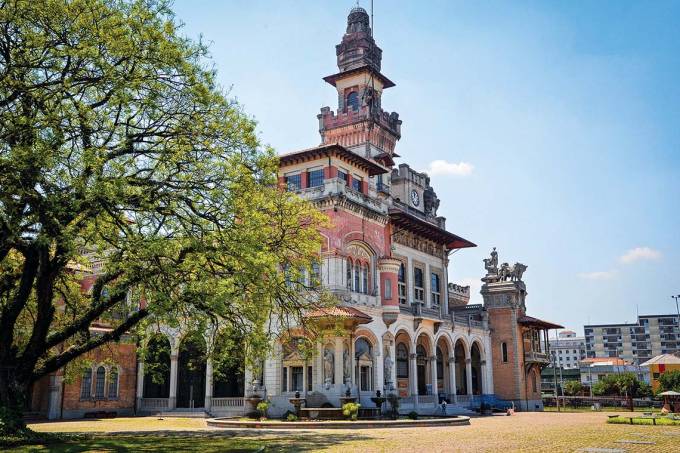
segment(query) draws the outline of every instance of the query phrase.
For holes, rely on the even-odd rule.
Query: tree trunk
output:
[[[20,379],[17,376],[15,367],[0,367],[0,435],[16,434],[26,430],[26,426],[23,417],[25,405],[29,392],[29,385],[26,380]]]

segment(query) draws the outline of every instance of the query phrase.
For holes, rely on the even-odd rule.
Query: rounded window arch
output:
[[[357,92],[355,91],[351,91],[347,96],[347,108],[351,110],[357,111],[359,108],[359,97]]]
[[[398,343],[396,349],[396,368],[397,378],[409,378],[408,354],[408,350],[407,346],[403,343]]]
[[[118,398],[119,386],[119,368],[116,366],[112,366],[109,375],[108,386],[108,390],[107,397],[110,399],[114,399]]]
[[[103,399],[105,395],[106,371],[105,366],[101,365],[96,369],[95,378],[95,398],[99,399]]]

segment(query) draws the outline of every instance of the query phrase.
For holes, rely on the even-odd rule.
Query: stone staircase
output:
[[[163,411],[156,412],[153,414],[160,417],[169,418],[211,418],[211,415],[207,412],[203,410],[191,410],[175,409],[177,410]]]

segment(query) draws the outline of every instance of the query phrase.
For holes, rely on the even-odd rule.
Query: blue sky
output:
[[[680,32],[680,1],[571,1],[567,2],[501,1],[413,1],[375,0],[375,37],[383,52],[383,73],[398,85],[383,94],[383,109],[399,112],[404,125],[397,151],[413,168],[430,171],[449,230],[479,245],[454,254],[449,271],[450,280],[472,285],[476,294],[484,271],[481,259],[496,245],[501,261],[527,263],[528,313],[557,322],[582,334],[584,323],[634,322],[636,314],[675,313],[672,294],[680,294]],[[316,116],[321,106],[337,107],[335,90],[320,79],[337,71],[334,46],[340,42],[353,1],[258,1],[176,0],[174,8],[187,36],[208,41],[220,81],[258,122],[261,140],[284,152],[316,145],[320,141]],[[477,293],[471,302],[482,302]]]

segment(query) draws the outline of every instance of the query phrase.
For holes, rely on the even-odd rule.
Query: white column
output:
[[[457,403],[456,380],[456,370],[455,357],[448,357],[449,371],[449,392],[453,397],[453,404]]]
[[[213,384],[213,366],[212,359],[208,356],[206,363],[206,369],[205,392],[205,398],[204,407],[206,411],[210,411],[212,406]],[[248,386],[248,382],[246,381],[244,386]]]
[[[373,394],[376,390],[380,390],[385,395],[384,386],[384,368],[383,347],[382,338],[379,337],[377,343],[374,347],[374,355],[373,359],[375,372],[374,371],[375,380],[373,384]]]
[[[407,305],[410,307],[411,302],[415,301],[414,292],[414,276],[413,263],[411,257],[407,257],[406,279],[407,289]]]
[[[424,306],[432,308],[431,291],[430,292],[431,287],[431,283],[430,268],[429,264],[426,263],[423,271],[425,275],[423,276],[424,280],[423,288],[425,293],[423,303],[424,301]]]
[[[336,336],[335,341],[334,368],[334,374],[336,389],[337,391],[342,392],[343,388],[343,379],[344,369],[343,356],[343,343],[342,338]]]
[[[432,387],[433,388],[432,393],[435,398],[435,405],[438,401],[438,384],[437,373],[436,356],[432,356],[429,358],[431,367]]]
[[[487,364],[486,369],[486,385],[484,392],[487,394],[494,394],[493,371],[492,351],[491,344],[490,336],[487,335],[485,338],[485,356],[484,358]]]
[[[489,393],[487,389],[487,380],[486,376],[487,376],[486,370],[487,366],[485,360],[481,360],[481,368],[480,372],[481,376],[480,377],[482,389],[481,387],[481,394],[484,395]]]
[[[472,373],[471,358],[467,358],[465,359],[466,367],[466,377],[467,393],[468,395],[472,395]]]
[[[143,360],[138,362],[137,377],[136,387],[137,389],[137,397],[136,406],[138,413],[142,408],[142,403],[144,388],[144,364]]]
[[[175,348],[171,350],[170,365],[170,383],[169,394],[168,409],[172,410],[176,408],[177,377],[178,369],[178,352]]]
[[[351,388],[355,386],[357,387],[357,393],[359,390],[359,385],[360,385],[359,381],[360,377],[357,376],[357,367],[355,353],[355,338],[353,334],[350,334],[350,345],[349,349],[350,357],[350,382],[349,384]],[[344,362],[343,365],[344,368]]]
[[[324,388],[324,383],[325,385],[324,378],[325,380],[324,373],[324,365],[323,360],[324,348],[323,344],[319,343],[317,347],[318,351],[317,356],[315,359],[316,363],[316,383],[319,387]]]
[[[409,363],[411,370],[409,374],[409,378],[408,382],[411,390],[411,395],[418,395],[418,367],[416,363],[416,353],[412,352],[408,357],[409,359]],[[415,352],[415,347],[413,349]]]
[[[390,357],[392,361],[393,366],[392,367],[391,377],[390,377],[392,385],[394,386],[395,391],[398,395],[397,381],[396,374],[396,341],[391,341],[389,347],[389,351]]]
[[[308,384],[307,383],[307,370],[308,364],[306,360],[303,363],[303,387],[302,392],[301,392],[304,397],[306,397]]]

